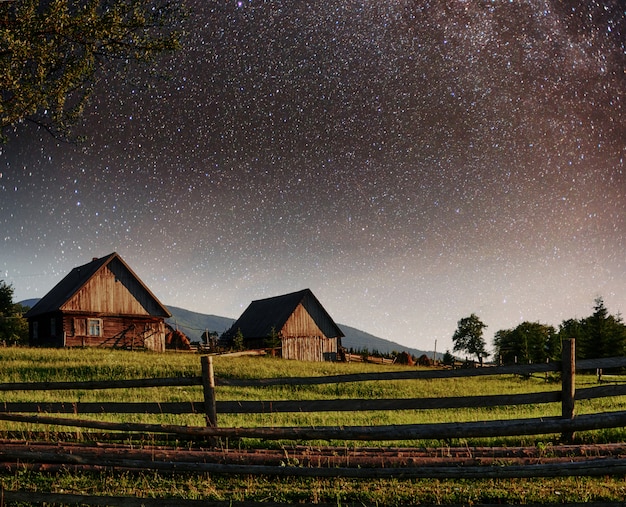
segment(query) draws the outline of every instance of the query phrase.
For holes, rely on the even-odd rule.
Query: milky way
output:
[[[626,93],[626,15],[619,1],[571,3],[535,0],[519,2],[415,1],[410,0],[295,2],[243,0],[223,2],[190,2],[182,51],[156,66],[167,79],[157,79],[139,69],[127,80],[105,73],[79,133],[88,139],[79,145],[58,142],[29,124],[17,126],[1,149],[0,208],[0,277],[13,284],[17,299],[42,296],[73,267],[116,250],[165,304],[236,318],[251,300],[310,287],[335,320],[418,349],[447,349],[458,320],[475,311],[488,326],[487,336],[526,320],[558,325],[563,319],[591,315],[594,297],[603,296],[611,314],[626,311],[626,202],[624,97]]]

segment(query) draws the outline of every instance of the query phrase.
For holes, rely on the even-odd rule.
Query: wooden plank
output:
[[[394,380],[410,380],[448,378],[458,378],[497,375],[530,375],[534,373],[556,372],[560,371],[560,363],[544,363],[533,365],[522,365],[450,370],[408,370],[339,375],[316,377],[291,377],[256,379],[238,379],[216,378],[216,386],[225,386],[252,387],[286,385],[314,385],[323,384]]]
[[[263,356],[267,355],[267,349],[251,349],[247,350],[232,352],[228,352],[216,354],[213,354],[213,357],[230,357],[253,356]]]
[[[550,446],[548,457],[545,450],[536,447],[512,448],[441,447],[437,449],[380,447],[357,447],[283,446],[279,449],[236,449],[225,447],[210,449],[205,445],[195,448],[166,447],[144,444],[138,447],[133,445],[113,445],[100,442],[96,444],[82,444],[57,442],[47,443],[28,441],[6,441],[2,442],[3,455],[0,469],[5,471],[25,466],[25,458],[31,463],[39,465],[48,464],[50,454],[56,455],[67,454],[93,459],[94,467],[102,464],[101,458],[106,458],[177,462],[210,462],[255,465],[281,465],[287,461],[306,467],[371,467],[505,465],[563,463],[593,459],[624,458],[624,444],[573,446]]]
[[[464,397],[388,399],[353,399],[277,401],[217,401],[218,413],[267,413],[290,412],[320,412],[406,410],[449,409],[473,407],[492,407],[510,405],[521,405],[560,402],[561,393],[557,391],[552,392],[511,395],[495,395]]]
[[[190,500],[171,498],[144,498],[130,497],[75,494],[44,492],[18,491],[2,490],[2,498],[4,502],[20,502],[29,505],[34,504],[83,505],[108,507],[161,507],[166,504],[169,507],[192,507],[196,506],[213,507],[225,507],[232,504],[225,502],[210,502],[203,500]]]
[[[372,399],[298,400],[233,401],[216,401],[216,413],[268,413],[291,412],[412,410],[435,409],[449,409],[473,407],[491,407],[509,405],[519,405],[560,402],[561,396],[560,391],[511,395],[497,395],[466,397],[393,399]],[[94,413],[186,414],[205,413],[204,401],[191,402],[139,402],[135,403],[115,402],[0,402],[0,412],[85,414]],[[626,395],[626,384],[594,387],[577,390],[576,399],[581,400]]]
[[[0,412],[17,413],[97,414],[101,413],[120,414],[204,414],[204,403],[200,401],[196,403],[192,402],[138,402],[134,403],[126,402],[13,402],[0,402]]]
[[[525,375],[539,372],[554,371],[559,371],[558,367],[554,364],[547,364],[509,367],[483,368],[460,370],[409,370],[360,374],[337,375],[318,377],[292,377],[261,379],[237,379],[215,378],[216,386],[256,387],[286,385],[316,385],[320,384],[394,380],[409,380],[443,378],[453,378],[484,375],[501,375],[514,374]],[[194,377],[97,381],[71,382],[42,382],[0,383],[0,391],[9,391],[22,390],[26,391],[43,390],[78,390],[131,388],[146,387],[181,386],[202,385],[202,376]]]
[[[7,383],[0,383],[0,391],[37,391],[60,390],[80,390],[113,389],[148,388],[153,387],[180,387],[202,385],[202,377],[199,376],[189,377],[151,378],[141,379],[119,380],[92,381],[74,382],[29,382]]]
[[[105,456],[89,457],[67,453],[47,453],[24,451],[0,451],[0,456],[25,462],[62,463],[68,465],[94,465],[128,469],[155,470],[182,473],[210,473],[248,475],[260,475],[290,477],[321,477],[419,479],[473,479],[496,478],[520,478],[624,475],[626,471],[626,460],[621,458],[601,458],[582,461],[552,463],[531,465],[518,465],[496,466],[491,465],[447,466],[378,467],[305,467],[266,465],[232,464],[175,461],[177,462],[138,459],[110,458]]]
[[[405,410],[448,409],[474,407],[491,407],[507,405],[521,405],[560,402],[560,391],[511,395],[495,395],[468,397],[391,399],[348,399],[314,400],[234,401],[216,401],[214,405],[216,422],[218,413],[233,413],[246,414],[253,413],[359,411]],[[206,413],[205,402],[138,402],[134,403],[116,402],[41,402],[0,402],[0,412],[18,413],[64,413],[71,414],[106,413],[176,414],[197,413]]]
[[[207,423],[208,426],[215,427],[217,426],[217,416],[215,392],[215,383],[212,359],[210,356],[202,356],[201,360],[202,368],[203,389],[204,401],[204,406]]]
[[[517,375],[524,376],[538,373],[561,372],[561,362],[553,362],[528,365],[514,365],[452,370],[443,369],[423,370],[409,370],[340,375],[317,377],[294,377],[267,379],[234,379],[216,378],[216,385],[223,385],[247,387],[251,386],[288,385],[311,385],[333,383],[358,382],[386,380],[409,380],[451,378],[459,378],[498,375]],[[576,367],[577,371],[588,370],[626,367],[626,357],[594,359],[579,361]]]
[[[597,369],[611,369],[626,368],[626,357],[613,357],[611,358],[598,358],[594,359],[578,360],[576,363],[576,371],[594,371]]]
[[[550,445],[548,453],[544,447],[528,446],[500,447],[465,446],[453,447],[446,445],[439,447],[414,446],[410,447],[384,446],[385,447],[284,445],[279,448],[224,448],[209,450],[204,445],[180,448],[177,442],[170,446],[152,443],[139,446],[109,442],[105,439],[92,438],[93,433],[85,442],[74,442],[1,439],[0,445],[5,451],[29,449],[29,451],[80,454],[84,456],[108,456],[127,457],[165,461],[215,461],[236,463],[279,464],[287,458],[297,458],[303,466],[316,466],[304,464],[323,463],[348,464],[369,462],[369,466],[375,466],[383,461],[388,463],[395,462],[399,464],[408,460],[412,464],[420,460],[432,460],[443,465],[457,461],[469,464],[471,459],[489,463],[493,460],[499,460],[504,463],[524,462],[529,459],[533,463],[548,463],[557,460],[565,461],[605,457],[626,458],[626,443],[559,445]]]
[[[0,391],[31,391],[119,389],[160,387],[172,387],[202,385],[202,376],[188,377],[145,379],[117,380],[70,382],[28,382],[0,383]],[[256,387],[286,385],[311,385],[331,383],[389,380],[409,380],[423,378],[445,378],[445,376],[432,375],[424,376],[418,374],[430,372],[421,372],[404,371],[396,372],[348,375],[321,377],[313,377],[261,379],[235,379],[215,378],[216,386]]]
[[[445,378],[457,378],[492,375],[530,375],[534,373],[556,372],[560,370],[560,363],[546,363],[548,364],[522,365],[451,370],[409,370],[314,377],[290,377],[267,379],[232,379],[215,377],[216,386],[224,386],[255,387],[285,385],[316,385],[320,384],[396,380],[411,380]],[[114,381],[56,382],[36,382],[0,383],[0,391],[11,391],[22,390],[26,391],[43,390],[110,389],[144,387],[183,386],[202,385],[202,376],[196,377],[122,380]],[[579,361],[577,370],[585,369],[626,367],[626,357]]]
[[[0,420],[38,424],[101,429],[109,431],[123,431],[174,434],[202,438],[222,437],[229,438],[258,438],[272,440],[361,440],[384,441],[419,440],[423,439],[436,440],[458,438],[478,438],[546,434],[605,429],[626,426],[626,411],[582,415],[568,421],[559,417],[471,422],[372,426],[320,427],[294,427],[272,428],[265,427],[241,428],[201,427],[159,424],[117,423],[46,416],[0,413]]]
[[[575,352],[575,339],[567,339],[562,341],[562,418],[573,420],[575,413],[575,375],[576,371]],[[567,442],[571,442],[574,436],[573,432],[568,431],[563,433],[563,440]]]
[[[575,396],[576,400],[580,400],[593,399],[616,396],[622,396],[626,395],[626,384],[621,384],[617,385],[605,385],[582,389],[577,389]]]

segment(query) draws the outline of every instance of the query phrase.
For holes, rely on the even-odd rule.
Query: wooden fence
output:
[[[626,384],[606,384],[575,390],[575,371],[626,368],[626,357],[575,361],[574,340],[564,341],[562,361],[555,363],[449,370],[405,370],[319,377],[250,379],[215,378],[212,356],[201,356],[202,375],[197,377],[145,379],[109,381],[14,383],[0,384],[0,392],[22,391],[113,389],[203,386],[203,399],[191,402],[156,402],[134,403],[68,401],[55,403],[15,402],[0,402],[0,420],[137,433],[169,434],[211,443],[222,437],[233,438],[245,437],[280,440],[365,440],[369,441],[444,440],[459,438],[560,434],[569,440],[576,431],[626,427],[626,410],[575,416],[575,401],[626,395]],[[621,455],[571,458],[564,461],[494,466],[470,462],[460,465],[412,465],[364,467],[356,466],[283,466],[250,463],[242,464],[221,462],[219,457],[212,461],[205,450],[200,460],[183,457],[174,461],[171,456],[166,459],[121,457],[106,453],[95,456],[81,455],[76,447],[66,452],[59,448],[43,450],[31,445],[22,447],[0,445],[0,461],[66,467],[86,466],[124,470],[153,470],[180,472],[312,477],[348,477],[364,479],[409,478],[461,479],[626,475],[626,461]],[[221,386],[258,387],[284,385],[308,385],[371,381],[458,378],[494,375],[527,375],[559,373],[562,380],[560,389],[549,392],[523,394],[436,398],[311,400],[221,401],[217,395]],[[561,417],[455,423],[413,424],[386,426],[307,427],[219,427],[219,415],[226,413],[251,414],[255,413],[445,409],[534,404],[561,403]],[[128,506],[162,504],[162,499],[155,500],[120,497],[106,497],[0,490],[0,503],[25,501]],[[204,414],[207,426],[194,426],[105,422],[75,417],[95,413],[186,414]],[[253,506],[255,502],[214,502],[168,499],[167,504],[184,506],[199,505],[230,505]],[[615,502],[596,505],[616,507]],[[61,414],[73,414],[71,419]]]
[[[0,391],[73,390],[160,387],[203,386],[203,400],[187,402],[57,402],[0,402],[0,420],[59,425],[114,431],[162,433],[198,438],[240,438],[244,437],[279,440],[360,440],[375,441],[496,437],[559,433],[570,439],[574,432],[626,426],[626,411],[621,411],[575,416],[575,400],[626,395],[626,385],[607,385],[575,390],[575,370],[594,370],[626,367],[626,357],[586,360],[575,363],[574,340],[565,340],[563,344],[562,362],[520,366],[509,366],[448,370],[409,370],[317,377],[254,379],[214,378],[212,356],[201,356],[202,377],[166,378],[108,381],[19,383],[0,384]],[[216,388],[223,386],[253,386],[306,385],[389,380],[406,380],[498,375],[528,375],[551,372],[561,374],[561,389],[549,392],[460,397],[391,399],[222,401],[216,398]],[[218,427],[219,413],[241,414],[297,412],[407,410],[474,408],[550,403],[561,402],[562,412],[561,417],[455,423],[413,424],[386,426],[305,427]],[[146,414],[205,414],[207,427],[158,424],[115,423],[76,418],[89,413]],[[71,418],[41,414],[73,414]]]
[[[438,440],[547,434],[560,434],[571,440],[574,432],[626,426],[626,410],[575,416],[575,401],[626,395],[626,384],[601,385],[575,390],[575,371],[626,368],[626,357],[575,361],[574,341],[564,341],[562,361],[555,363],[448,370],[409,370],[317,377],[256,379],[251,380],[215,378],[211,356],[201,356],[202,375],[197,377],[144,379],[109,381],[14,383],[0,384],[0,392],[22,391],[113,389],[203,386],[203,399],[192,402],[146,402],[140,403],[108,402],[0,402],[0,420],[135,433],[169,434],[214,443],[220,438],[253,438],[302,441],[321,440],[358,440],[375,441]],[[245,462],[233,463],[211,458],[206,450],[198,460],[186,456],[142,459],[116,456],[109,451],[91,457],[76,448],[65,451],[61,448],[47,449],[30,445],[22,447],[3,444],[0,448],[0,461],[49,467],[92,467],[95,471],[105,467],[122,470],[153,470],[181,472],[309,477],[464,479],[626,475],[626,461],[621,454],[594,457],[584,452],[578,457],[554,462],[510,463],[506,466],[484,465],[479,460],[466,464],[411,465],[364,467],[351,465],[283,466]],[[309,385],[372,381],[456,378],[496,375],[527,375],[558,373],[562,380],[559,390],[525,394],[435,398],[320,400],[222,401],[216,396],[221,386],[257,387],[285,385]],[[561,403],[561,417],[473,422],[379,426],[312,427],[219,427],[219,415],[225,413],[245,414],[289,412],[411,410],[519,405]],[[139,414],[204,414],[207,426],[126,423],[115,423],[85,419],[79,416],[96,413]],[[84,496],[16,491],[0,491],[0,506],[5,501],[61,501],[69,503],[84,503]],[[153,505],[146,499],[102,497],[93,496],[87,500],[92,505]],[[238,504],[179,500],[181,506]],[[257,504],[242,501],[241,506]],[[62,413],[73,417],[59,417]]]

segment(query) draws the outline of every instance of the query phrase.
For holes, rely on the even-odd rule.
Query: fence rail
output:
[[[491,367],[460,369],[409,370],[309,377],[288,377],[257,379],[249,379],[215,378],[215,386],[254,387],[290,385],[319,385],[323,384],[397,380],[409,380],[455,378],[501,375],[531,375],[537,373],[561,372],[561,361],[540,364],[496,366]],[[201,376],[179,377],[70,382],[28,382],[0,383],[0,391],[92,390],[161,387],[185,387],[202,385],[203,381]],[[576,371],[589,371],[603,369],[626,368],[626,357],[615,357],[581,360],[576,363]]]

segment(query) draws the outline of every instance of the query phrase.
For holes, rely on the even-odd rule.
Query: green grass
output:
[[[92,495],[127,496],[145,498],[176,498],[211,501],[293,502],[327,503],[339,506],[349,503],[367,506],[397,506],[421,504],[453,504],[462,505],[507,503],[512,504],[537,504],[575,502],[621,502],[626,494],[626,485],[623,480],[576,478],[559,479],[479,480],[471,481],[453,480],[373,480],[294,478],[275,479],[264,477],[240,476],[231,477],[185,474],[173,476],[147,472],[135,474],[127,473],[78,474],[67,471],[57,474],[43,474],[21,471],[11,476],[0,478],[6,490],[34,490]]]
[[[476,481],[315,479],[293,478],[276,479],[250,476],[210,476],[206,474],[108,473],[97,474],[64,472],[59,475],[20,470],[12,473],[0,472],[0,483],[3,488],[93,494],[221,500],[240,500],[343,503],[359,502],[365,505],[405,505],[411,503],[531,503],[622,500],[626,494],[624,478],[581,478],[526,480],[484,480]],[[0,348],[0,382],[78,381],[183,376],[200,376],[200,356],[192,354],[164,354],[98,349],[46,349]],[[539,375],[528,378],[515,376],[329,384],[310,386],[276,386],[259,388],[217,387],[218,400],[266,400],[439,397],[521,393],[559,390],[560,384]],[[448,410],[309,413],[244,415],[218,414],[220,426],[293,426],[368,425],[472,421],[539,417],[560,415],[560,404]],[[216,376],[224,378],[257,378],[318,376],[368,372],[395,371],[413,367],[328,363],[308,363],[256,357],[216,357],[213,361]],[[200,387],[138,389],[2,392],[2,401],[199,401],[203,399]],[[549,445],[557,441],[558,435],[540,435],[522,438],[461,440],[455,442],[401,442],[396,444],[422,446],[467,445]],[[202,416],[146,415],[98,416],[104,420],[114,421],[204,425]],[[625,410],[626,396],[577,403],[577,413]],[[625,430],[616,429],[576,434],[579,442],[624,441]],[[34,431],[70,431],[66,428],[53,428],[0,421],[0,436],[17,431],[26,437]],[[596,385],[595,376],[577,375],[577,388]],[[248,446],[257,445],[280,446],[280,442],[269,443],[247,440],[231,445]],[[391,442],[364,442],[358,445],[387,445]],[[332,442],[339,445],[356,445],[344,442]],[[71,430],[72,434],[80,436],[81,431]]]
[[[201,375],[200,356],[193,354],[163,354],[102,349],[32,349],[8,348],[0,350],[0,382],[85,381],[164,377],[197,376]],[[216,393],[218,400],[299,400],[364,398],[368,399],[461,396],[522,393],[558,390],[560,385],[541,375],[525,378],[510,375],[453,379],[376,381],[306,386],[294,385],[259,387],[218,387]],[[549,404],[467,409],[352,412],[272,413],[260,414],[218,414],[219,426],[302,426],[379,425],[474,421],[555,416],[560,415],[560,404]],[[319,376],[415,368],[403,366],[385,366],[357,363],[350,364],[301,362],[259,357],[216,357],[213,361],[216,376],[224,378],[254,378]],[[108,401],[201,401],[203,397],[201,386],[186,387],[59,391],[23,391],[2,393],[5,401],[67,402]],[[93,417],[100,420],[173,424],[203,425],[203,418],[198,415],[154,415],[134,414],[121,416],[108,414]],[[578,402],[577,413],[618,410],[625,409],[625,397]],[[578,375],[577,379],[581,386],[595,382],[594,377]],[[6,429],[21,429],[22,425],[4,423]]]
[[[46,349],[0,348],[0,382],[25,382],[113,380],[164,377],[188,377],[201,375],[200,356],[193,354],[135,352],[107,349]],[[338,399],[429,398],[538,392],[559,390],[560,384],[542,375],[525,378],[510,375],[451,379],[375,381],[305,386],[293,385],[258,387],[217,387],[216,394],[218,400],[295,400]],[[482,408],[449,409],[444,410],[243,414],[218,414],[218,424],[225,427],[385,425],[473,421],[560,416],[560,403],[545,404]],[[403,366],[385,366],[357,363],[350,364],[301,362],[259,357],[214,357],[213,362],[217,378],[260,378],[318,376],[368,372],[394,371],[416,368]],[[3,393],[4,401],[64,402],[113,401],[141,402],[152,401],[203,401],[202,388],[198,386],[184,387],[58,391],[20,391]],[[203,416],[190,414],[181,416],[133,414],[127,415],[88,415],[97,420],[192,425],[204,425]],[[577,402],[577,414],[626,409],[626,397],[611,398]],[[587,441],[621,438],[622,431],[580,434]],[[14,423],[0,423],[0,430],[21,430],[36,431],[36,427]],[[577,387],[595,386],[595,377],[577,375]],[[510,443],[511,439],[483,439],[479,445],[495,445]],[[532,438],[525,437],[523,443],[532,443]],[[373,441],[362,445],[376,445]],[[545,441],[543,434],[539,439]]]

